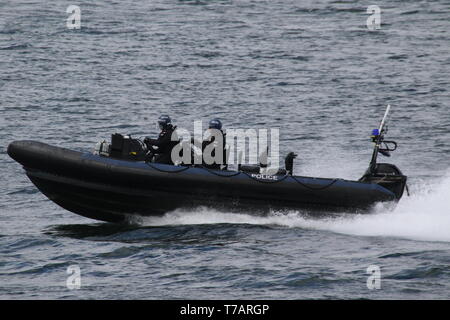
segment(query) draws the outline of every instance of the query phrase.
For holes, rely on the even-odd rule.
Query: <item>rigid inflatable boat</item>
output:
[[[107,156],[86,152],[75,151],[34,141],[14,141],[8,147],[8,154],[22,165],[28,177],[44,195],[64,209],[89,218],[110,222],[123,222],[134,216],[157,216],[176,209],[191,208],[203,206],[235,212],[244,212],[264,214],[273,210],[290,210],[305,209],[309,212],[318,214],[326,212],[363,212],[378,202],[398,201],[402,197],[407,179],[395,165],[376,162],[378,153],[387,154],[396,148],[396,142],[384,140],[384,123],[389,107],[379,129],[375,129],[372,136],[375,146],[370,167],[361,179],[357,181],[296,176],[283,169],[274,175],[261,174],[253,167],[240,166],[237,170],[214,170],[200,166],[159,164],[120,156],[123,152],[116,155],[112,152]],[[388,148],[387,143],[395,144],[395,148]]]

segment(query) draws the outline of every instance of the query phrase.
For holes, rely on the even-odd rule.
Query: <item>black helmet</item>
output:
[[[212,119],[209,123],[209,127],[210,129],[214,129],[221,130],[222,128],[222,124],[220,120],[216,118],[214,119]]]
[[[167,115],[162,115],[158,118],[158,122],[157,120],[160,129],[166,129],[171,123],[171,118]]]

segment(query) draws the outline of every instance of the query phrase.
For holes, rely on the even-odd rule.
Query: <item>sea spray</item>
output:
[[[182,210],[176,210],[161,217],[144,218],[142,224],[149,226],[161,225],[200,224],[218,224],[222,223],[239,224],[269,225],[330,231],[339,233],[362,236],[380,236],[397,237],[417,240],[450,242],[450,175],[448,174],[434,185],[413,186],[416,191],[409,197],[405,195],[393,210],[391,205],[379,204],[370,212],[366,214],[345,214],[337,217],[320,219],[311,217],[304,212],[293,211],[287,212],[274,212],[266,216],[259,216],[243,213],[239,214],[227,212],[222,212],[212,209],[203,207],[188,211]]]

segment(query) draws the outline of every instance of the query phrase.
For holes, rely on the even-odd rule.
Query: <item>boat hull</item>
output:
[[[258,214],[264,214],[274,210],[304,210],[312,214],[322,214],[326,212],[363,212],[377,202],[397,200],[395,194],[378,184],[344,180],[285,176],[266,177],[243,172],[210,170],[198,167],[189,167],[119,160],[71,150],[33,141],[15,141],[8,146],[8,154],[23,166],[28,177],[44,195],[64,209],[89,218],[111,222],[122,222],[136,216],[159,216],[176,209],[190,209],[201,206],[234,212],[246,212]]]

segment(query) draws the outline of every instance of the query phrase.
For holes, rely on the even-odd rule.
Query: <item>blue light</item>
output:
[[[378,136],[379,134],[379,129],[373,129],[372,134],[374,136]]]

